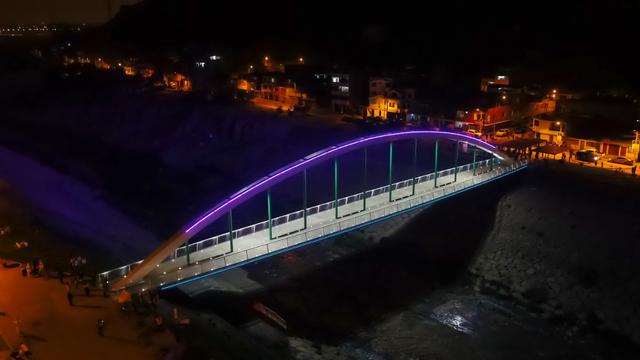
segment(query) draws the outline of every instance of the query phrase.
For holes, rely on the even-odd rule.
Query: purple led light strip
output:
[[[474,137],[459,133],[424,130],[418,130],[416,131],[408,131],[389,133],[362,138],[337,145],[337,146],[326,151],[323,151],[310,158],[305,158],[302,161],[298,160],[291,166],[248,187],[231,198],[224,201],[208,212],[185,230],[186,233],[189,233],[212,216],[221,212],[226,212],[227,208],[239,199],[249,194],[262,191],[266,184],[270,182],[277,183],[279,178],[283,180],[291,173],[301,167],[306,168],[312,164],[344,153],[346,149],[356,149],[360,146],[368,145],[384,141],[391,141],[395,139],[411,138],[416,136],[427,135],[439,135],[456,139],[462,138],[468,140],[468,142],[481,148],[485,147],[490,150],[482,149],[502,158],[501,154],[498,154],[495,146]]]

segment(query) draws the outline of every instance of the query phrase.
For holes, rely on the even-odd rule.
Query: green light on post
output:
[[[393,176],[392,172],[393,166],[393,142],[390,142],[389,145],[389,202],[392,202],[392,184]]]
[[[334,203],[335,213],[335,217],[337,220],[339,216],[338,211],[338,161],[336,157],[334,160]]]
[[[434,188],[437,187],[438,171],[438,151],[439,139],[436,139],[435,144],[434,164]]]
[[[271,204],[271,199],[270,190],[271,189],[267,190],[267,196],[268,224],[269,236],[269,240],[272,240],[273,238],[272,227],[272,223]]]

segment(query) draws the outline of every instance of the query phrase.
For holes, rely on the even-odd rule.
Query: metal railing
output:
[[[476,176],[464,181],[449,183],[425,192],[406,197],[336,219],[331,220],[328,224],[299,230],[292,234],[276,238],[265,244],[239,251],[228,253],[230,249],[229,234],[224,234],[198,241],[189,245],[191,263],[187,263],[185,246],[176,249],[170,257],[156,267],[157,279],[152,281],[149,277],[137,285],[142,287],[159,286],[239,263],[302,243],[326,236],[421,204],[483,182],[523,166],[523,162],[510,165],[501,165],[497,158],[476,162]],[[124,276],[143,260],[98,274],[100,277],[110,281]],[[268,228],[268,220],[232,231],[234,241],[245,236]],[[274,227],[302,218],[304,210],[300,210],[272,219]],[[307,208],[307,216],[334,209],[334,201]],[[338,207],[362,200],[363,193],[338,198]],[[389,185],[365,191],[364,195],[369,198],[389,191]],[[391,184],[391,190],[397,190],[412,185],[413,178]],[[434,179],[434,173],[415,177],[416,185]],[[473,163],[458,166],[458,175],[473,171]],[[218,248],[224,245],[223,253],[213,256],[202,251],[211,248]],[[438,179],[455,173],[455,168],[438,171]]]

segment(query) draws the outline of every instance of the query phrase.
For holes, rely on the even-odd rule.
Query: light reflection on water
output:
[[[432,313],[431,318],[442,324],[455,330],[469,335],[473,335],[473,325],[471,320],[476,315],[475,311],[465,308],[462,303],[456,300],[451,300],[434,308]]]

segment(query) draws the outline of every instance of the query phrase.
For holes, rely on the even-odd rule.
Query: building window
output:
[[[341,80],[340,79],[339,77],[334,77],[336,76],[332,77],[332,81],[333,83],[337,83]]]
[[[540,120],[534,120],[533,125],[534,123],[534,126],[538,127],[540,126],[539,121]]]

